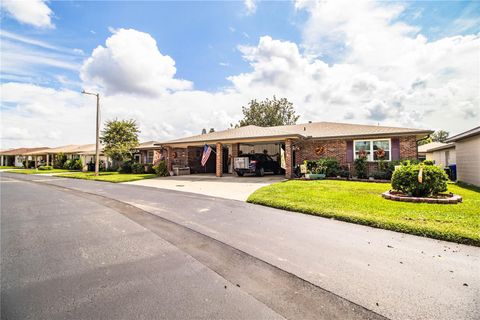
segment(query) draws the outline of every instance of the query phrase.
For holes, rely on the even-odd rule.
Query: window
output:
[[[147,156],[147,161],[145,162],[149,163],[153,163],[154,151],[148,151]]]
[[[354,141],[354,150],[355,158],[359,158],[361,154],[367,157],[367,161],[377,161],[383,158],[383,160],[390,161],[391,159],[391,152],[390,147],[391,143],[390,139],[380,139],[376,140],[358,140]]]

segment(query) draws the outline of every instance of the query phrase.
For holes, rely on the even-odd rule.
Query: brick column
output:
[[[173,150],[170,146],[166,147],[167,151],[167,167],[168,171],[172,171],[173,155]]]
[[[237,143],[235,143],[231,145],[232,147],[232,160],[233,162],[233,158],[238,157],[239,153],[239,144]]]
[[[216,176],[218,177],[222,177],[223,175],[223,151],[222,144],[220,143],[216,143]]]
[[[285,175],[287,179],[291,179],[293,176],[293,143],[292,139],[286,139],[285,142]]]
[[[151,164],[155,165],[158,164],[159,160],[160,162],[161,155],[161,151],[159,150],[154,150],[154,154],[153,163]]]

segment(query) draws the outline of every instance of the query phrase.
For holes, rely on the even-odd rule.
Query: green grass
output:
[[[156,174],[123,174],[116,172],[99,172],[99,176],[95,176],[93,172],[77,172],[79,173],[57,175],[56,176],[69,178],[90,180],[103,181],[117,183],[134,181],[146,179],[153,178],[157,176]]]
[[[391,185],[387,183],[373,183],[327,180],[317,181],[292,181],[273,184],[259,189],[248,198],[247,202],[315,215],[391,230],[455,242],[480,246],[480,188],[459,184],[449,184],[449,192],[463,196],[463,202],[459,204],[439,204],[398,202],[381,198],[381,193],[391,189]]]
[[[63,173],[72,172],[72,170],[60,169],[45,170],[29,169],[16,169],[18,170],[5,171],[7,172],[25,174],[44,174]]]
[[[0,169],[14,169],[17,167],[13,166],[0,166]]]

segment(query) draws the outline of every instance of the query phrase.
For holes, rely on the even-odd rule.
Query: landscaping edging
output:
[[[462,202],[462,197],[458,195],[452,194],[447,198],[438,198],[418,197],[414,197],[403,195],[392,194],[390,190],[382,193],[382,197],[389,200],[405,202],[425,203],[444,204],[456,204]]]
[[[334,177],[326,177],[323,179],[319,179],[322,180],[334,180],[345,181],[360,182],[379,183],[390,183],[391,181],[392,180],[388,180],[372,179],[374,180],[366,179],[352,178]],[[318,179],[308,179],[304,177],[300,178],[292,179],[293,180],[309,181],[320,180]]]

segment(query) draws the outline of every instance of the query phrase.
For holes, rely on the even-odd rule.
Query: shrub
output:
[[[447,185],[448,177],[442,169],[436,166],[417,164],[415,165],[403,165],[394,172],[392,178],[392,187],[393,189],[404,193],[410,195],[418,197],[425,197],[447,191]],[[419,182],[419,173],[422,168],[422,182]]]
[[[323,167],[325,167],[325,173],[327,177],[333,177],[337,176],[339,171],[340,171],[340,166],[338,161],[334,158],[324,158],[317,161],[317,165]]]
[[[342,169],[338,171],[337,175],[344,178],[348,178],[350,177],[350,173],[348,169]]]
[[[314,173],[316,171],[317,161],[311,160],[304,160],[304,165],[306,166],[307,172],[308,173]]]
[[[31,160],[28,160],[28,168],[34,168],[35,166],[35,161]],[[22,160],[22,164],[25,169],[26,167],[27,161],[26,163],[25,159],[23,162]]]
[[[360,157],[360,158],[355,159],[354,164],[355,170],[358,178],[367,178],[367,162],[365,158],[364,157]]]
[[[146,167],[145,173],[155,173],[155,170],[153,169],[153,165],[152,163],[149,163],[145,164],[147,168]]]
[[[63,169],[70,170],[79,170],[83,169],[83,163],[81,159],[68,159],[70,160],[66,160],[63,165]]]
[[[145,172],[145,168],[144,164],[138,163],[134,163],[131,165],[131,169],[132,173],[139,174],[141,174]]]
[[[64,163],[62,168],[68,170],[70,169],[71,163],[74,161],[72,160],[68,159],[70,160],[66,160]]]
[[[126,161],[122,163],[118,169],[118,172],[121,173],[132,173],[132,162],[130,161]]]
[[[62,169],[64,168],[64,164],[67,160],[67,156],[65,154],[61,153],[60,153],[56,155],[55,160],[53,164],[53,167],[57,169]]]
[[[425,165],[434,165],[434,161],[432,160],[424,160],[422,163]]]
[[[159,161],[159,163],[157,165],[153,166],[153,168],[158,176],[168,176],[169,174],[167,167],[167,165],[165,161]]]
[[[38,167],[38,170],[43,170],[41,171],[46,170],[51,170],[54,168],[51,166],[47,166],[46,165]]]
[[[420,161],[415,159],[414,160],[406,159],[408,160],[403,160],[401,161],[401,165],[407,166],[409,165],[413,165],[420,164]]]
[[[377,171],[372,174],[372,175],[374,179],[381,180],[386,180],[390,179],[388,177],[388,173],[385,171]]]

